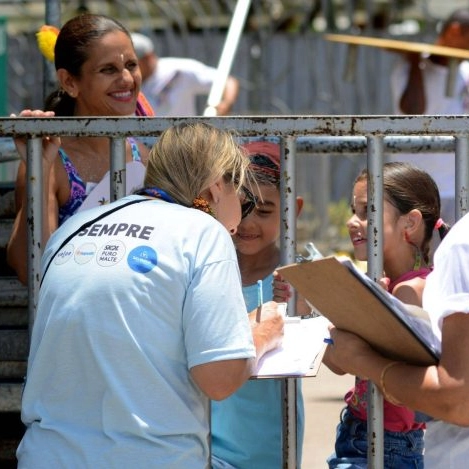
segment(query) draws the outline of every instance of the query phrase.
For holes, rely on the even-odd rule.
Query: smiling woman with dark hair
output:
[[[137,59],[129,33],[120,23],[106,16],[86,14],[78,16],[68,21],[56,35],[50,30],[38,34],[50,34],[48,44],[56,43],[54,50],[49,50],[47,56],[54,58],[59,88],[46,99],[45,110],[25,110],[20,113],[20,117],[85,116],[130,116],[143,109],[139,102],[142,98],[140,93],[141,77]],[[48,137],[43,139],[43,163],[44,185],[42,247],[46,243],[50,235],[68,218],[81,209],[86,198],[88,207],[99,205],[90,195],[109,170],[110,162],[110,143],[107,137],[70,136],[59,138]],[[17,215],[7,251],[8,261],[23,283],[27,283],[27,241],[28,223],[26,211],[26,163],[22,161],[19,167],[16,184]],[[127,178],[127,192],[141,185],[149,149],[128,137],[126,144]],[[17,139],[16,144],[22,159],[26,158],[25,141]],[[104,200],[109,201],[109,183],[104,188]]]

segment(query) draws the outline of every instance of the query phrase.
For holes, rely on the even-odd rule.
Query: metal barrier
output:
[[[383,181],[381,176],[385,151],[454,151],[456,166],[455,192],[456,196],[456,219],[468,212],[469,164],[469,129],[466,116],[256,116],[252,117],[196,118],[45,118],[38,119],[22,118],[0,118],[0,137],[12,137],[22,135],[27,137],[28,216],[30,223],[28,252],[29,260],[29,299],[30,329],[33,323],[39,285],[41,242],[40,244],[42,197],[41,137],[48,135],[67,136],[71,135],[106,136],[111,139],[112,158],[111,171],[111,193],[115,199],[125,193],[125,167],[124,138],[128,136],[157,136],[170,125],[182,122],[203,121],[236,133],[241,138],[273,138],[278,140],[286,151],[282,151],[281,211],[281,264],[294,262],[296,250],[296,228],[295,211],[287,209],[294,206],[296,197],[295,168],[299,148],[321,152],[326,151],[360,153],[366,151],[372,189],[369,195],[368,206],[375,209],[368,212],[368,274],[376,281],[383,269],[382,246]],[[368,459],[370,468],[383,468],[383,424],[382,397],[377,387],[371,384],[368,425],[369,443]],[[296,463],[296,379],[284,379],[284,467],[295,469]]]

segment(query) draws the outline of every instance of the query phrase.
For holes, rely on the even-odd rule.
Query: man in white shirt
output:
[[[446,88],[449,72],[448,57],[440,56],[433,56],[423,57],[417,53],[412,53],[405,56],[401,56],[392,72],[391,79],[391,86],[394,110],[394,114],[421,114],[432,115],[455,114],[467,114],[469,110],[469,61],[463,61],[459,64],[453,96],[446,96]],[[388,158],[392,161],[408,161],[429,172],[439,187],[442,204],[442,217],[451,224],[455,221],[455,159],[453,154],[416,154],[396,154]],[[435,42],[436,45],[469,50],[469,8],[457,10],[446,20]]]
[[[168,57],[160,58],[155,52],[153,41],[148,37],[139,33],[132,33],[132,39],[139,62],[142,75],[142,91],[158,117],[171,116],[197,116],[196,99],[198,95],[208,95],[216,76],[217,70],[193,59]],[[228,115],[238,95],[239,83],[234,77],[228,76],[222,100],[217,107],[217,116]]]

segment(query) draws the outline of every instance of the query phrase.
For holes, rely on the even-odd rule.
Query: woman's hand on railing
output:
[[[53,136],[46,136],[42,138],[43,157],[49,164],[53,163],[58,154],[58,150],[60,146],[60,138]],[[11,114],[10,117],[54,117],[55,113],[53,111],[31,110],[27,109],[22,111],[19,115]],[[27,137],[16,137],[14,140],[18,153],[23,160],[26,161],[27,151],[26,145],[27,141]]]

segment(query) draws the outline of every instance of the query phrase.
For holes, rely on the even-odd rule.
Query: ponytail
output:
[[[449,224],[445,223],[443,219],[439,218],[435,224],[434,228],[439,231],[438,232],[441,240],[446,236],[449,231],[451,227]]]

